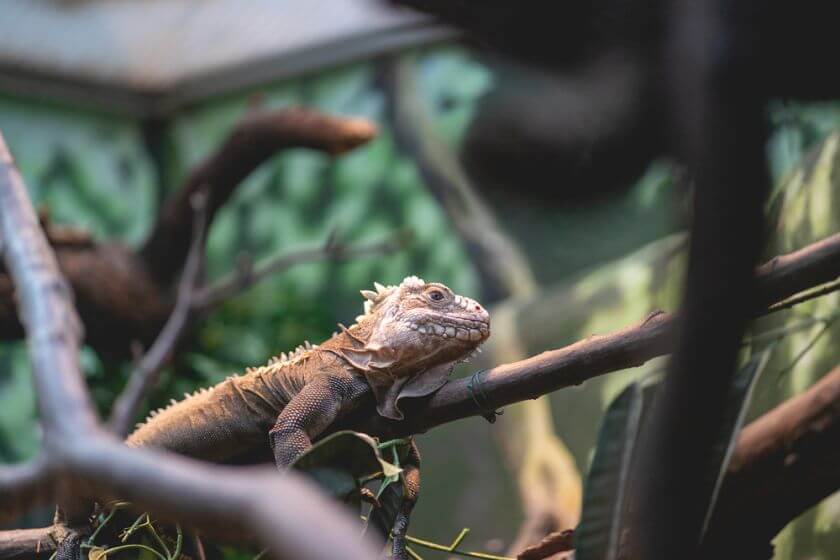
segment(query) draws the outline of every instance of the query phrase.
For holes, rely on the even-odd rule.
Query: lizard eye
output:
[[[445,297],[444,293],[440,290],[436,289],[432,289],[427,294],[432,301],[439,302],[444,301]]]

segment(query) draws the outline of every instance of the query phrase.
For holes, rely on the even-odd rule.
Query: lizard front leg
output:
[[[400,508],[395,519],[392,531],[392,559],[397,560],[405,560],[409,558],[406,548],[406,536],[409,523],[409,518],[419,496],[420,484],[420,455],[416,442],[412,436],[408,454],[401,466],[403,470],[404,493]]]
[[[279,415],[275,424],[268,433],[276,464],[279,469],[286,469],[302,454],[312,446],[312,440],[322,433],[336,418],[342,409],[363,392],[370,389],[365,382],[350,375],[324,375],[317,377],[305,385],[299,393],[294,396]]]

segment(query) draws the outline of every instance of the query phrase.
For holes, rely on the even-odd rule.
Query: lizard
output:
[[[290,354],[281,354],[263,366],[248,368],[243,375],[233,375],[213,387],[202,389],[150,414],[125,440],[128,446],[159,448],[207,461],[224,462],[259,448],[271,448],[276,466],[285,471],[335,419],[375,402],[370,413],[396,420],[402,419],[401,399],[428,396],[445,384],[455,364],[470,357],[490,335],[490,315],[476,300],[456,294],[445,285],[410,276],[397,285],[374,284],[375,290],[362,290],[364,311],[349,328],[339,324],[340,329],[320,345],[303,344]],[[392,529],[392,557],[401,560],[407,558],[405,536],[411,512],[420,492],[419,451],[412,437],[407,460],[402,464],[405,487],[404,497]]]

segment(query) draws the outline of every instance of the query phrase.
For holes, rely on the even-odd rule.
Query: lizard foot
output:
[[[407,543],[406,539],[406,535],[408,524],[408,516],[402,512],[397,515],[395,520],[392,532],[392,549],[391,560],[411,560],[406,547]]]
[[[80,560],[81,556],[81,548],[80,548],[82,541],[81,536],[75,531],[69,529],[67,534],[58,544],[56,549],[55,560]]]

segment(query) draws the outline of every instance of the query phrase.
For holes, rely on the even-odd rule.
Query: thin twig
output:
[[[193,307],[198,310],[207,311],[214,309],[224,302],[238,295],[266,278],[299,264],[327,260],[338,262],[360,257],[389,254],[404,247],[409,241],[410,234],[404,231],[395,233],[385,239],[353,245],[346,245],[335,241],[334,235],[328,236],[326,242],[320,246],[311,248],[294,250],[290,252],[270,257],[254,267],[247,264],[237,271],[198,291],[193,300]]]
[[[157,381],[163,366],[169,358],[189,323],[193,307],[192,302],[193,293],[203,267],[206,229],[206,195],[198,192],[194,197],[193,206],[196,217],[193,223],[193,238],[179,284],[176,302],[172,313],[154,343],[137,365],[123,391],[115,401],[109,421],[109,426],[117,435],[124,437],[128,434],[143,400]]]
[[[768,308],[767,313],[768,314],[783,310],[788,309],[806,301],[821,297],[840,290],[840,277],[834,281],[801,293],[773,305]]]

